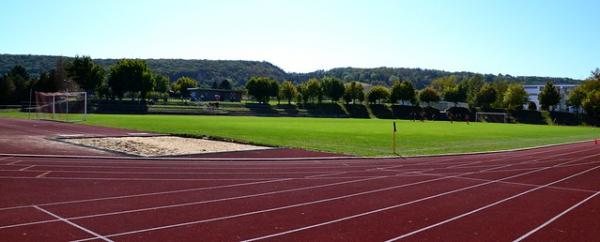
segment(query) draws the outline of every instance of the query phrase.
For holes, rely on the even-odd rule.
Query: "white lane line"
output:
[[[446,167],[432,168],[426,169],[419,172],[419,173],[426,174],[422,172],[427,172],[437,170],[441,170],[451,168],[457,168],[462,169],[461,166],[474,164],[480,163],[484,163],[488,164],[491,162],[506,160],[513,160],[516,158],[520,159],[526,157],[532,156],[534,154],[527,154],[525,155],[521,155],[504,157],[500,157],[488,160],[482,161],[478,159],[474,162],[467,162]],[[556,157],[571,155],[576,153],[587,152],[587,150],[577,150],[572,152],[562,153],[554,156],[520,162],[516,163],[512,163],[512,165],[527,164],[535,164],[547,162],[554,162]],[[541,152],[535,152],[538,153],[546,153],[549,151],[543,151]],[[533,168],[529,170],[537,169],[538,168]],[[457,175],[461,172],[456,172]],[[503,165],[501,164],[494,164],[497,165]],[[396,171],[402,171],[400,170],[393,170]],[[389,167],[385,169],[392,168]],[[398,167],[400,166],[395,166]],[[540,168],[542,167],[537,167]],[[445,174],[448,175],[450,174]]]
[[[51,171],[47,171],[43,173],[36,176],[35,178],[43,178],[50,173],[51,173]]]
[[[261,174],[268,175],[291,175],[300,174],[325,175],[328,173],[318,172],[274,172],[270,173],[260,172],[241,172],[237,173],[233,172],[133,172],[125,171],[127,172],[113,171],[84,171],[62,170],[50,170],[58,173],[77,173],[100,174],[137,174],[160,175],[257,175]],[[48,169],[44,169],[42,170],[28,170],[31,171],[48,171]],[[0,171],[15,171],[13,170],[6,170],[0,169]]]
[[[546,188],[559,190],[572,191],[579,192],[592,193],[599,192],[595,190],[583,189],[566,187],[554,186],[550,186]],[[501,181],[497,183],[499,183],[513,185],[532,187],[539,187],[543,185],[530,184],[528,183],[511,182],[505,181]],[[464,177],[460,176],[462,177],[456,177],[456,179],[472,180],[479,181],[491,181],[490,179],[486,179],[469,177]],[[446,176],[442,174],[436,175],[438,174],[432,174],[428,173],[423,175],[440,176]],[[560,167],[556,167],[554,168],[558,168]]]
[[[36,165],[46,167],[60,167],[83,168],[106,168],[129,169],[146,169],[169,170],[234,170],[273,170],[273,167],[214,167],[192,166],[180,166],[176,167],[170,166],[117,166],[91,165],[64,165],[42,164],[37,163],[34,161],[21,161]],[[338,166],[308,166],[304,167],[302,166],[282,167],[277,169],[336,169],[341,168],[345,169],[350,168],[357,168],[357,170],[362,170],[359,168],[376,168],[381,166],[375,165],[359,165],[355,166],[346,166],[342,167]],[[21,164],[24,165],[30,165],[28,164]]]
[[[52,177],[41,177],[38,179],[61,180],[96,180],[119,181],[251,181],[273,179],[293,179],[289,177],[277,177],[255,178],[132,178],[110,177],[68,177],[54,176]],[[31,179],[36,177],[29,177],[7,176],[0,176],[0,178],[11,179]],[[292,178],[295,179],[302,179],[302,177]],[[333,177],[336,178],[343,178],[341,177]]]
[[[296,191],[309,190],[317,188],[321,188],[365,181],[370,180],[388,178],[383,176],[382,177],[370,178],[327,184],[282,190],[269,192],[224,198],[192,202],[159,206],[128,210],[124,210],[115,212],[104,213],[73,217],[69,217],[66,219],[74,220],[114,215],[147,211],[168,208],[180,207],[185,206],[189,206],[212,203],[247,198],[278,194],[283,193]],[[43,220],[39,221],[17,224],[10,225],[0,226],[0,229],[3,229],[44,223],[53,222],[57,220]]]
[[[531,235],[536,232],[553,222],[567,213],[581,205],[596,196],[600,194],[600,191],[599,191],[586,198],[572,206],[557,215],[539,226],[525,234],[518,238],[514,240],[516,242],[521,241],[525,239]]]
[[[430,229],[439,226],[459,219],[478,212],[497,205],[499,204],[527,194],[541,189],[552,185],[589,172],[596,169],[600,168],[600,166],[597,166],[569,176],[544,185],[539,187],[533,188],[507,198],[505,198],[495,202],[481,207],[462,214],[442,221],[402,235],[396,237],[385,241],[387,242],[396,241],[413,235]]]
[[[149,193],[144,193],[129,195],[109,197],[93,199],[78,200],[51,203],[37,204],[41,206],[86,202],[134,197],[156,195],[173,193],[193,191],[208,189],[214,189],[232,187],[250,185],[283,181],[295,179],[305,179],[303,178],[287,178],[263,181],[266,179],[157,179],[135,178],[92,178],[70,177],[45,177],[42,179],[69,180],[140,180],[145,181],[162,180],[193,181],[208,180],[212,181],[217,180],[262,180],[262,181],[247,183],[210,187],[200,188],[185,189],[161,192]],[[480,173],[519,164],[521,163],[515,163],[517,164],[502,165],[504,166],[490,168],[475,172],[469,172],[460,175],[466,175]],[[17,179],[34,179],[31,177],[22,177],[0,176],[0,178]],[[23,206],[19,206],[0,208],[0,212],[2,210],[30,207],[30,205],[25,205]],[[334,179],[342,179],[347,178],[349,179],[362,178],[364,177],[335,177]],[[588,156],[572,161],[573,162],[592,156]],[[561,165],[569,162],[558,164]],[[544,167],[548,169],[552,167]]]
[[[79,203],[100,201],[118,199],[139,197],[159,195],[178,193],[206,190],[237,187],[241,186],[245,186],[284,181],[293,180],[292,178],[288,178],[284,179],[281,179],[262,181],[246,183],[235,184],[214,186],[195,188],[182,189],[166,191],[159,192],[143,193],[127,195],[88,199],[76,200],[57,202],[46,203],[40,204],[35,204],[38,206],[46,206],[59,205]],[[5,210],[15,209],[22,208],[31,207],[31,205],[23,205],[21,206],[17,206],[0,208],[0,211]]]
[[[21,160],[15,160],[15,161],[4,164],[5,165],[13,165],[18,164],[16,163],[23,161]]]
[[[226,216],[202,220],[193,221],[150,228],[106,235],[108,237],[113,237],[132,234],[140,233],[171,228],[197,224],[217,221],[241,217],[263,213],[282,210],[290,208],[305,206],[343,199],[353,197],[369,194],[391,190],[406,187],[423,184],[435,181],[452,178],[455,176],[450,176],[444,177],[395,186],[382,188],[368,191],[330,198],[295,204],[263,210],[259,210],[245,213]],[[492,181],[471,186],[450,191],[428,197],[415,200],[406,203],[402,205],[396,205],[396,207],[416,203],[437,197],[443,196],[449,194],[474,188],[487,185],[496,182]],[[509,179],[548,169],[550,168],[543,168],[536,171],[531,171],[499,179],[498,181]],[[93,239],[91,238],[87,239],[77,240],[79,241],[85,241]],[[470,174],[471,172],[464,174]],[[372,210],[371,213],[375,213]],[[314,225],[309,227],[315,227]],[[391,208],[387,208],[386,210]]]
[[[66,223],[70,225],[86,232],[96,237],[93,239],[101,239],[105,241],[112,242],[114,241],[110,239],[97,233],[79,225],[70,221],[55,214],[40,207],[36,206],[33,206],[37,209],[53,217],[57,218],[57,219]]]
[[[17,170],[20,171],[24,171],[28,169],[37,166],[35,165],[30,165],[30,166]]]
[[[399,204],[374,210],[367,212],[353,215],[321,223],[303,227],[278,233],[272,234],[250,239],[244,241],[252,241],[269,238],[280,236],[305,230],[326,225],[331,224],[364,216],[388,210],[409,205],[423,201],[466,190],[479,187],[498,182],[533,173],[549,169],[551,168],[540,168],[540,169],[517,174],[507,177],[501,179],[491,180],[491,181],[475,185],[446,192],[431,196]],[[578,161],[574,160],[558,164],[556,166],[565,164],[571,162]],[[468,175],[474,172],[469,172],[462,175]],[[489,169],[495,169],[494,167]],[[451,177],[456,177],[454,176],[448,176]]]

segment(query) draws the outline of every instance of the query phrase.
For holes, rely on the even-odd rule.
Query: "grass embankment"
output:
[[[372,119],[341,119],[307,118],[255,117],[222,116],[137,115],[118,115],[92,114],[84,124],[132,129],[142,131],[175,134],[205,135],[228,138],[244,142],[269,145],[300,148],[365,156],[374,156],[391,155],[392,120]],[[600,134],[600,130],[592,127],[583,127],[513,124],[479,123],[468,124],[461,122],[453,123],[441,121],[415,122],[404,120],[398,121],[398,150],[401,155],[416,155],[484,151],[518,148],[549,144],[587,140],[592,140]],[[0,116],[26,118],[28,114],[13,112],[0,112]]]

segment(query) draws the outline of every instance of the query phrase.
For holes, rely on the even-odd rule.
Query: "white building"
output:
[[[575,110],[567,106],[567,100],[570,93],[574,88],[579,85],[565,84],[556,84],[554,85],[558,90],[560,94],[561,99],[558,105],[558,111],[563,111],[574,112]],[[543,89],[545,85],[524,85],[525,90],[529,96],[529,101],[534,102],[536,105],[538,110],[540,110],[541,106],[538,99],[538,95],[540,94]],[[527,108],[527,106],[524,107]]]

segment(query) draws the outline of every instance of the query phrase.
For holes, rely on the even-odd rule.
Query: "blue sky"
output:
[[[493,0],[435,1],[421,0],[407,1],[395,0],[345,1],[327,0],[301,1],[271,0],[168,1],[136,0],[64,0],[47,1],[21,0],[0,2],[0,53],[18,54],[89,55],[95,58],[163,58],[251,60],[268,61],[288,71],[303,72],[336,67],[413,67],[498,74],[551,76],[584,78],[600,64],[600,1],[568,0]]]

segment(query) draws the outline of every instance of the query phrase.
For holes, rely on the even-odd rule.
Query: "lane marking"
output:
[[[331,186],[334,186],[364,181],[378,179],[389,178],[391,177],[378,177],[376,178],[371,178],[356,180],[335,183],[302,187],[269,192],[232,197],[208,200],[184,203],[158,206],[136,209],[105,213],[71,217],[67,217],[67,219],[74,220],[114,215],[130,213],[169,208],[195,205],[211,203],[255,197],[289,192],[296,191],[307,190]],[[17,227],[51,222],[55,222],[57,220],[45,220],[41,221],[31,222],[26,223],[16,224],[10,225],[0,226],[0,229],[3,229]]]
[[[584,189],[565,187],[555,186],[550,186],[546,188],[549,188],[559,190],[581,192],[590,193],[594,193],[599,191],[594,190]],[[533,187],[539,187],[543,185],[541,185],[532,184],[526,183],[513,182],[503,181],[498,182],[504,184],[515,185]],[[492,181],[489,179],[476,178],[468,177],[461,177],[455,177],[458,179],[472,180],[481,181]],[[423,174],[425,175],[440,176],[444,176],[442,175],[438,175],[427,173],[429,174]],[[554,168],[558,168],[560,167],[556,167]]]
[[[15,160],[15,161],[4,164],[5,165],[14,165],[22,161],[23,160],[17,160],[19,159]]]
[[[93,231],[70,221],[55,214],[51,212],[40,207],[34,205],[33,207],[49,215],[58,219],[59,220],[79,229],[88,233],[96,237],[93,239],[101,239],[105,241],[112,242],[114,241]]]
[[[101,174],[125,174],[123,175],[132,174],[138,174],[161,175],[289,175],[300,174],[325,175],[329,173],[317,172],[283,172],[275,173],[253,172],[235,173],[221,172],[223,173],[217,172],[130,172],[108,171],[80,171],[58,170],[50,170],[58,173],[78,173]],[[33,172],[34,171],[39,172],[44,171],[48,171],[48,169],[41,170],[28,170]],[[0,169],[0,171],[15,171],[13,170],[6,170]]]
[[[90,202],[107,200],[138,197],[148,196],[169,194],[187,192],[206,190],[218,189],[223,188],[228,188],[242,186],[254,185],[259,184],[276,182],[294,180],[290,178],[281,179],[262,181],[246,183],[235,184],[214,186],[195,188],[182,189],[166,191],[159,192],[143,193],[128,195],[116,196],[112,196],[108,197],[87,199],[66,201],[58,202],[45,203],[41,204],[35,204],[38,206],[45,206],[60,205],[78,203]],[[0,208],[0,211],[14,209],[31,207],[31,205],[23,205],[21,206],[17,206]]]
[[[516,242],[521,241],[543,228],[556,220],[584,203],[596,196],[600,194],[600,191],[599,191],[586,198],[570,207],[549,220],[542,224],[525,234],[514,240]]]
[[[588,169],[558,180],[544,185],[539,187],[534,188],[500,200],[490,204],[481,207],[451,218],[442,221],[422,228],[396,237],[385,241],[387,242],[396,241],[413,235],[430,229],[439,226],[459,219],[478,212],[497,205],[499,204],[527,194],[555,184],[586,173],[596,169],[600,168],[600,166],[596,166],[596,167]]]
[[[20,171],[24,171],[28,169],[37,166],[35,165],[30,165],[30,166],[17,170]],[[4,171],[3,169],[2,171]]]
[[[550,169],[551,168],[540,168],[540,169],[517,174],[507,177],[500,179],[492,180],[488,182],[454,190],[423,198],[399,204],[370,211],[341,218],[307,226],[272,234],[250,239],[243,241],[252,241],[269,238],[275,237],[318,227],[339,222],[356,218],[384,211],[417,203],[423,201],[439,197],[458,192],[498,182],[533,173]],[[556,165],[560,165],[576,161],[577,160],[569,161]]]
[[[35,178],[43,178],[50,173],[51,173],[51,171],[47,171],[43,173],[36,176]]]
[[[263,210],[259,210],[245,213],[226,216],[194,221],[155,227],[112,234],[106,235],[108,237],[113,237],[146,232],[172,228],[197,224],[218,221],[263,213],[315,204],[337,200],[374,193],[412,186],[451,178],[455,176],[449,176],[447,177],[437,178],[418,182],[383,188],[368,191],[330,198],[295,204]],[[407,202],[400,205],[397,205],[368,212],[362,215],[353,215],[352,217],[357,217],[372,213],[388,210],[392,208],[403,206],[416,203],[438,197],[490,184],[497,181],[492,181],[475,185],[457,189],[423,198]],[[550,168],[540,168],[542,169],[522,173],[500,179],[498,181],[509,179],[549,169]],[[252,239],[246,241],[250,241],[277,236],[292,232],[286,231],[273,236],[269,236]],[[325,225],[323,224],[309,226],[299,229],[293,230],[294,232],[318,226]],[[78,240],[76,241],[84,241],[91,240],[91,238]],[[573,162],[571,161],[561,163],[562,164]],[[350,217],[348,217],[342,220],[348,220]],[[330,220],[328,223],[333,223]]]

